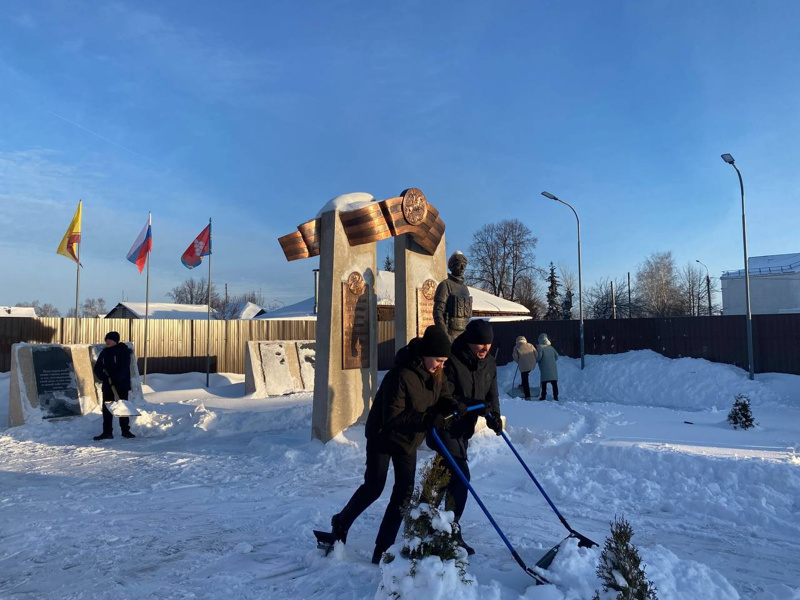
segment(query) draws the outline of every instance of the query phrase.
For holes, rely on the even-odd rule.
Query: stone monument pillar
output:
[[[321,213],[319,220],[319,287],[316,344],[316,363],[312,420],[312,437],[326,442],[354,423],[365,420],[377,387],[377,298],[375,289],[377,270],[376,244],[372,243],[351,246],[345,233],[338,209]]]
[[[437,285],[447,277],[445,242],[444,233],[433,255],[425,251],[413,238],[411,234],[404,234],[394,238],[395,288],[395,347],[396,351],[409,343],[414,337],[421,336],[427,327],[434,324],[433,315],[434,296]]]

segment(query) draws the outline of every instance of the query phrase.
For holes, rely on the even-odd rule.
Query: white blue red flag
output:
[[[210,224],[203,230],[186,250],[181,257],[181,261],[183,265],[190,269],[197,267],[201,264],[203,256],[207,256],[211,254],[211,222]]]
[[[136,239],[127,256],[127,260],[135,264],[141,274],[147,261],[147,257],[152,248],[151,219],[149,215],[147,223],[139,235]]]

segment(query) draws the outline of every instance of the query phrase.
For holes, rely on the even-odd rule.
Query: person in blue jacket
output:
[[[102,383],[102,397],[103,433],[92,438],[96,441],[113,438],[113,416],[105,405],[116,400],[114,389],[120,399],[127,399],[131,386],[130,368],[132,351],[126,344],[120,342],[120,333],[111,330],[105,337],[106,348],[101,351],[94,366],[94,374]],[[130,430],[130,417],[119,417],[122,436],[126,438],[136,438]]]
[[[547,383],[551,384],[554,400],[558,401],[559,397],[557,361],[559,357],[557,351],[553,348],[549,339],[546,333],[541,333],[538,338],[537,360],[540,370],[541,392],[540,400],[546,400]]]

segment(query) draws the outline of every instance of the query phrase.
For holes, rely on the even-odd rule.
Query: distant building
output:
[[[195,305],[164,303],[155,303],[151,302],[149,305],[149,318],[156,319],[168,319],[199,320],[207,318],[208,309],[208,305]],[[137,319],[143,319],[145,315],[146,305],[144,302],[129,302],[125,301],[118,304],[110,311],[106,314],[106,318]],[[213,317],[215,312],[212,308],[211,312]]]
[[[530,319],[530,311],[522,305],[493,295],[477,288],[468,287],[473,300],[473,317],[483,317],[492,320],[519,320]],[[395,273],[387,271],[378,271],[377,284],[378,321],[390,321],[394,319],[395,300],[394,296],[395,286]],[[300,302],[267,312],[258,319],[316,319],[314,312],[314,296]]]
[[[0,317],[31,317],[36,318],[38,316],[34,307],[18,307],[0,306]]]
[[[753,257],[749,258],[751,310],[752,314],[771,314],[800,313],[800,253]],[[721,281],[724,315],[746,315],[745,270],[727,271],[722,274]]]

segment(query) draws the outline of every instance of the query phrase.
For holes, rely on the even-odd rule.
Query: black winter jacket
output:
[[[101,352],[94,366],[94,374],[103,384],[105,390],[110,391],[109,378],[118,391],[131,389],[130,367],[132,351],[125,343],[121,342],[113,346],[104,348]]]
[[[400,452],[408,454],[416,450],[421,444],[427,430],[424,418],[426,412],[451,413],[455,408],[456,403],[452,396],[451,388],[445,377],[437,378],[425,370],[418,349],[420,338],[415,338],[408,345],[397,352],[394,366],[385,376],[375,397],[366,422],[365,433],[368,440],[379,443],[382,450],[386,452]]]
[[[440,433],[440,438],[454,456],[466,459],[468,440],[473,436],[478,416],[487,412],[500,413],[495,357],[488,355],[480,361],[470,349],[462,333],[453,343],[451,357],[445,365],[444,372],[452,387],[454,399],[467,405],[486,404],[486,411],[473,411],[456,421],[446,430]],[[429,435],[427,442],[429,447],[438,451],[438,445]]]

